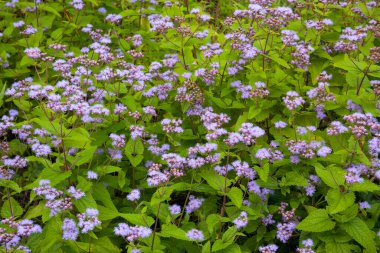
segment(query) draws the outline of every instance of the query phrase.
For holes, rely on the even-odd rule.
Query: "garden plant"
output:
[[[85,253],[187,253],[273,253],[277,252],[320,253],[380,252],[380,1],[362,0],[99,0],[9,0],[0,3],[0,252],[5,253]]]

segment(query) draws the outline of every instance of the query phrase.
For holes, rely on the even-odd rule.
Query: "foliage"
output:
[[[83,0],[61,1],[12,1],[0,3],[0,103],[2,114],[0,125],[0,198],[0,252],[129,252],[200,252],[204,253],[217,252],[323,252],[334,253],[359,252],[376,253],[380,247],[380,159],[380,101],[380,4],[376,1],[295,0],[203,1],[126,0],[116,1]]]

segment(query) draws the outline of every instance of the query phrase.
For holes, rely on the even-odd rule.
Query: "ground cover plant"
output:
[[[324,252],[328,253],[379,252],[380,246],[380,123],[380,3],[375,1],[303,0],[252,0],[248,1],[198,0],[169,1],[159,0],[132,0],[110,1],[88,0],[30,1],[13,0],[0,2],[0,184],[0,252],[60,252],[75,253],[86,252],[223,253]]]

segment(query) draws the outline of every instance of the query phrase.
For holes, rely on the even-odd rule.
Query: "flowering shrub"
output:
[[[11,0],[0,4],[0,103],[2,114],[0,125],[0,190],[0,252],[130,252],[203,252],[230,253],[317,252],[336,253],[359,252],[376,253],[380,248],[380,122],[380,6],[378,1],[305,0],[195,1],[133,0],[111,1],[88,0],[56,1],[33,1]]]

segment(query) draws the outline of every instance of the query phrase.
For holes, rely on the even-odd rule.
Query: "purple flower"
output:
[[[261,218],[261,221],[264,226],[268,226],[275,223],[275,220],[273,220],[273,216],[272,214],[268,214],[268,216],[266,217]]]
[[[139,200],[140,198],[140,190],[138,189],[134,189],[127,195],[127,199],[131,201]]]
[[[325,157],[332,152],[331,148],[327,147],[328,146],[324,146],[322,147],[317,151],[317,155],[321,157]]]
[[[178,205],[176,204],[172,204],[174,205],[169,206],[169,210],[171,214],[172,215],[176,215],[180,213],[181,213],[181,207]]]
[[[64,240],[74,240],[74,242],[77,238],[79,233],[76,223],[73,219],[65,218],[63,222],[62,229],[63,233],[62,238]]]
[[[287,125],[288,124],[282,121],[277,121],[279,122],[275,122],[275,128],[285,128]]]
[[[244,211],[242,211],[239,217],[234,220],[233,222],[235,225],[237,229],[239,229],[243,227],[246,227],[248,224],[248,217],[246,212]]]
[[[78,200],[79,199],[80,199],[85,196],[85,193],[77,189],[76,190],[74,186],[70,186],[70,187],[67,192],[74,198]]]
[[[98,218],[99,211],[96,209],[91,208],[87,208],[85,212],[77,215],[78,220],[78,227],[81,228],[81,232],[84,233],[84,234],[89,232],[90,231],[94,230],[95,227],[101,224],[101,222]]]
[[[22,236],[29,236],[34,233],[41,233],[42,231],[41,227],[38,225],[33,224],[33,222],[34,221],[25,219],[26,220],[22,220],[17,223],[17,235]]]
[[[283,98],[283,100],[286,106],[289,110],[293,110],[297,108],[306,102],[305,101],[302,97],[300,97],[298,93],[294,91],[289,91],[288,93],[287,91],[287,96]]]
[[[190,214],[194,212],[200,208],[204,200],[203,198],[196,198],[195,196],[191,195],[190,195],[188,204],[187,204],[185,209],[187,214]]]
[[[259,247],[259,251],[262,253],[274,253],[278,250],[278,246],[274,244],[270,244],[266,246],[261,246]]]
[[[49,146],[45,144],[35,143],[34,145],[33,143],[31,150],[35,153],[37,157],[42,157],[47,156],[52,152],[50,146]]]
[[[144,238],[149,237],[152,232],[153,231],[149,228],[141,226],[130,226],[125,223],[119,223],[117,227],[114,228],[114,233],[117,235],[124,237],[127,241],[132,242],[133,242],[141,238]]]
[[[125,146],[125,135],[123,134],[119,135],[112,133],[111,133],[109,137],[110,137],[112,141],[112,145],[116,148],[121,149]]]
[[[24,51],[28,57],[35,59],[41,58],[42,54],[40,49],[37,47],[33,47],[35,48],[28,48],[24,50]]]
[[[362,201],[364,202],[359,202],[359,207],[361,210],[366,209],[370,209],[371,207],[371,205],[366,201]]]
[[[296,223],[292,221],[293,222],[278,223],[277,226],[277,231],[276,238],[280,240],[281,242],[285,243],[289,240],[293,233],[296,227]]]
[[[196,229],[192,229],[186,233],[188,238],[193,241],[202,241],[204,240],[204,236],[202,231]]]
[[[93,179],[94,180],[98,179],[98,174],[96,172],[92,171],[88,171],[87,174],[87,178],[91,180]]]
[[[82,0],[74,0],[71,2],[70,3],[74,8],[78,10],[82,10],[84,7],[84,2],[83,4]]]

